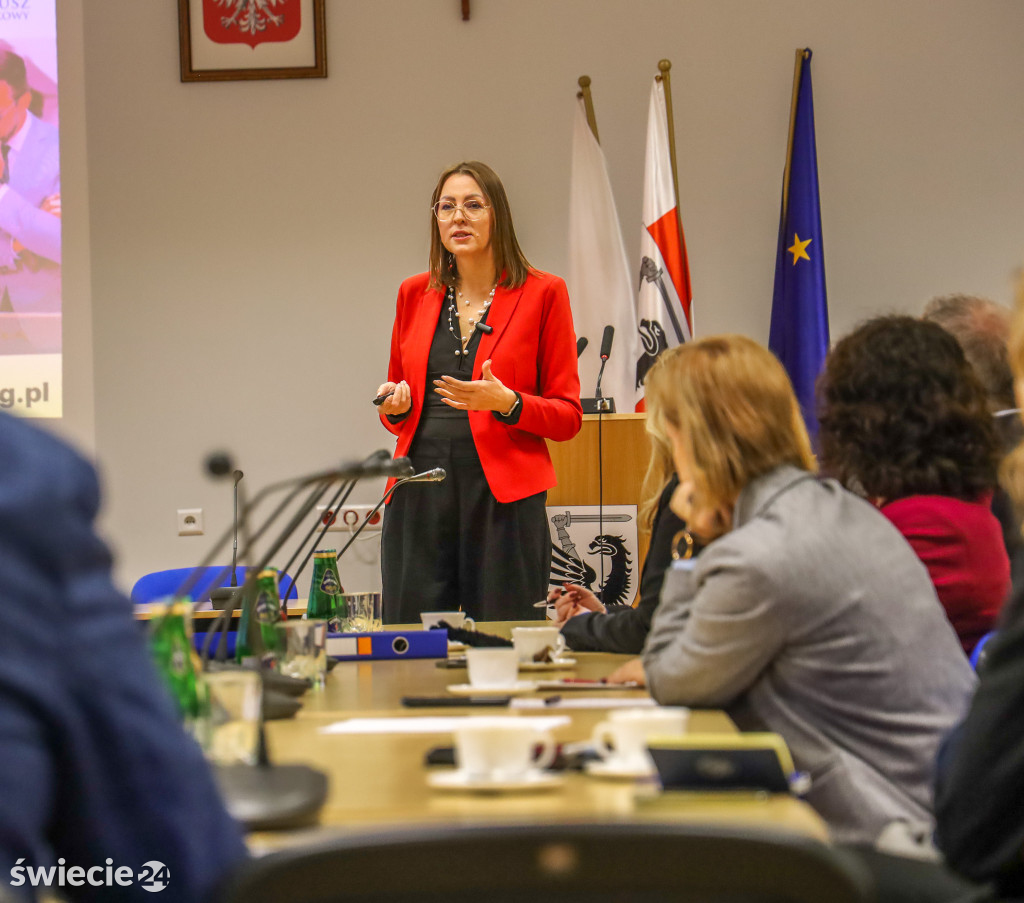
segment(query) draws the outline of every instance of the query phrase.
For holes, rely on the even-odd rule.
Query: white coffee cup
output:
[[[519,660],[515,649],[506,647],[473,647],[466,650],[467,671],[469,682],[473,687],[482,688],[513,687],[517,681]]]
[[[557,659],[561,657],[566,650],[566,643],[557,626],[542,626],[540,627],[517,627],[512,629],[512,640],[520,662],[526,663],[535,661],[535,657],[546,648],[551,650],[552,658]]]
[[[512,717],[469,717],[454,732],[456,760],[460,769],[469,778],[481,780],[517,780],[525,778],[535,769],[543,769],[550,765],[556,753],[556,746],[550,734],[536,728],[526,721]],[[542,749],[534,761],[535,747],[539,744]]]
[[[435,627],[442,621],[454,628],[475,629],[475,624],[474,620],[461,611],[454,611],[450,612],[421,612],[420,616],[424,630],[429,630]]]
[[[647,750],[648,739],[657,736],[677,736],[685,733],[690,710],[680,707],[651,707],[649,708],[619,709],[610,712],[607,720],[601,722],[593,729],[592,740],[599,750],[605,754],[607,763],[622,767],[654,772],[654,764]]]

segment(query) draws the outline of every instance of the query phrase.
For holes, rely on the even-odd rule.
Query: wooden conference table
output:
[[[550,705],[538,709],[464,708],[402,708],[401,696],[444,696],[448,685],[466,682],[466,670],[439,668],[433,659],[339,662],[328,676],[325,688],[305,694],[303,708],[294,719],[267,722],[266,733],[270,759],[277,764],[309,764],[329,774],[330,790],[316,833],[376,829],[434,823],[649,820],[701,822],[781,829],[827,840],[827,828],[814,811],[802,801],[787,795],[657,793],[653,784],[601,779],[569,770],[562,785],[545,791],[482,794],[436,790],[429,787],[424,756],[431,748],[452,745],[451,734],[389,733],[331,734],[321,732],[329,724],[355,718],[472,717],[477,714],[520,716],[553,715],[569,717],[570,723],[552,730],[556,742],[587,740],[596,724],[606,717],[609,709],[574,709]],[[603,678],[629,657],[603,653],[570,653],[578,664],[570,670],[520,674],[520,678]],[[736,730],[724,712],[692,711],[689,727],[690,732],[730,732]],[[260,833],[250,837],[254,849],[278,846],[311,839],[309,830],[285,834]],[[647,698],[644,690],[562,691],[563,702],[579,697]],[[508,635],[511,623],[478,624],[484,632]],[[550,697],[554,691],[537,691],[532,698]]]

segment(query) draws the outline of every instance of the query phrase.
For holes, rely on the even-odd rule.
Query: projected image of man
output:
[[[28,83],[25,63],[21,56],[9,50],[0,50],[0,206],[0,309],[17,312],[51,312],[60,310],[59,269],[61,257],[59,140],[57,128],[31,112],[33,93]]]

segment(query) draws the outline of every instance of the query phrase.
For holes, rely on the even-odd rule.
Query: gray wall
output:
[[[811,46],[832,336],[877,311],[916,311],[932,294],[964,290],[1007,301],[1024,244],[1023,5],[1015,0],[773,0],[474,0],[471,22],[461,22],[456,0],[327,0],[329,79],[197,84],[180,83],[175,2],[61,2],[64,29],[74,31],[81,16],[88,183],[77,188],[92,214],[69,238],[87,251],[78,278],[91,281],[94,350],[69,335],[70,378],[95,381],[95,447],[107,488],[104,527],[116,550],[124,586],[148,570],[195,563],[230,520],[230,487],[205,479],[199,463],[211,448],[230,449],[251,486],[391,445],[368,401],[384,376],[396,288],[403,276],[425,269],[429,194],[439,169],[461,158],[483,158],[501,173],[512,200],[521,241],[534,265],[565,273],[571,128],[577,76],[591,75],[599,125],[630,253],[636,256],[648,92],[659,58],[671,58],[682,210],[691,259],[697,334],[735,330],[766,341],[795,48]],[[341,577],[353,589],[378,582],[372,544],[362,550],[372,563],[348,562]],[[208,536],[178,538],[175,509],[204,507]],[[66,92],[76,71],[73,34],[60,73]],[[352,501],[374,501],[380,486],[359,487]]]

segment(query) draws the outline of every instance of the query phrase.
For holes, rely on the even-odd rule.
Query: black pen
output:
[[[555,695],[544,698],[544,706],[549,706],[554,705],[560,702],[562,698],[560,695]]]
[[[386,393],[376,396],[373,401],[373,405],[379,406],[388,398],[394,395],[396,389],[393,389]]]

